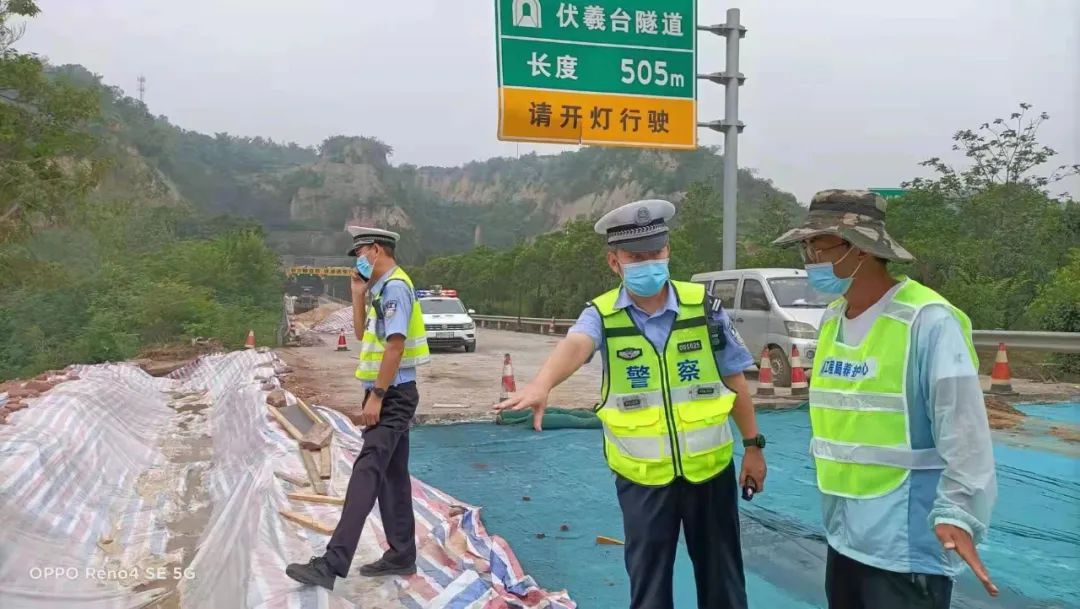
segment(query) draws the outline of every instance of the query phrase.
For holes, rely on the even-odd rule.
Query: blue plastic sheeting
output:
[[[628,586],[621,547],[595,544],[598,535],[622,539],[622,525],[611,474],[603,460],[599,430],[564,430],[539,433],[516,427],[472,424],[414,429],[412,445],[412,474],[462,500],[485,507],[482,516],[490,533],[507,538],[526,570],[546,589],[566,588],[582,608],[615,608],[628,606]],[[1002,445],[997,446],[1000,494],[989,542],[980,548],[984,559],[1003,595],[992,601],[970,573],[957,580],[953,608],[1000,607],[1080,607],[1080,536],[1076,531],[1080,516],[1080,464],[1076,457]],[[769,475],[765,492],[741,504],[743,545],[751,607],[807,609],[826,606],[823,591],[825,545],[821,533],[819,498],[808,453],[809,421],[805,409],[759,413],[759,425],[769,439],[767,454]],[[697,606],[690,560],[682,546],[675,565],[675,607]]]
[[[1068,403],[1064,404],[1042,404],[1020,405],[1016,407],[1027,415],[1044,419],[1051,421],[1070,423],[1076,425],[1080,425],[1080,404],[1076,403]]]

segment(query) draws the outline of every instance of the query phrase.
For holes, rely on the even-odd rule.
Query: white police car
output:
[[[417,296],[421,308],[426,329],[426,335],[429,346],[433,348],[461,348],[470,353],[476,350],[476,333],[475,324],[470,315],[475,313],[474,309],[468,311],[453,291],[445,290],[435,291],[417,290]],[[454,296],[447,295],[450,291]]]

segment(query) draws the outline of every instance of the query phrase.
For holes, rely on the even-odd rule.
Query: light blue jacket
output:
[[[970,532],[977,544],[986,534],[997,492],[991,437],[980,383],[959,323],[944,306],[931,305],[921,310],[913,324],[913,340],[908,367],[909,424],[913,449],[936,447],[946,463],[945,470],[915,470],[901,487],[884,497],[862,500],[823,495],[823,522],[829,544],[842,554],[863,563],[893,572],[958,575],[965,565],[954,552],[945,552],[932,529],[936,524],[952,524]],[[838,340],[843,341],[843,320]]]

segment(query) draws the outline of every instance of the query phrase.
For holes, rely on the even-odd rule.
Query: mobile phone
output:
[[[752,478],[747,480],[747,484],[743,486],[742,491],[742,499],[748,501],[752,501],[754,495],[758,489],[756,482]]]

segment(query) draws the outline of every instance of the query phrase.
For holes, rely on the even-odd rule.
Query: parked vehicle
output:
[[[428,343],[431,348],[463,348],[468,354],[476,350],[476,333],[475,324],[470,315],[476,313],[471,308],[467,310],[458,298],[446,296],[420,296],[419,301],[423,315]],[[443,290],[438,293],[445,294],[447,290]]]
[[[755,359],[768,347],[774,384],[778,386],[790,386],[791,374],[790,356],[793,347],[797,347],[800,353],[803,368],[812,371],[820,322],[826,308],[833,298],[813,290],[808,283],[805,269],[776,268],[770,269],[759,268],[711,272],[695,274],[690,280],[705,285],[708,293],[720,300]]]

